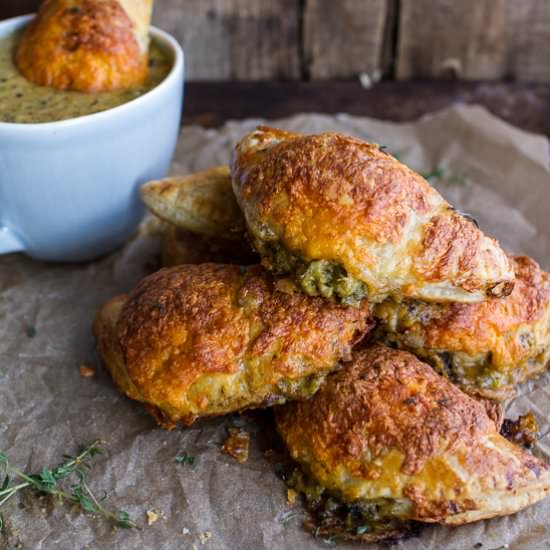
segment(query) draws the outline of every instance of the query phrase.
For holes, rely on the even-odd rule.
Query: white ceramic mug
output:
[[[150,36],[173,58],[173,67],[164,81],[147,93],[129,102],[106,111],[73,119],[41,124],[0,123],[0,253],[22,251],[36,259],[55,261],[80,261],[93,259],[116,248],[133,233],[145,212],[138,193],[140,185],[149,180],[162,178],[166,175],[177,142],[183,101],[184,67],[184,52],[173,37],[153,27]],[[24,26],[33,16],[24,16],[0,22],[0,38]]]

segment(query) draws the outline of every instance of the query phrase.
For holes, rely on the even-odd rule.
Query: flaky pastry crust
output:
[[[166,178],[162,180],[151,181],[143,185],[139,191],[145,204],[151,212],[168,223],[179,228],[212,238],[224,240],[244,241],[244,220],[232,190],[229,169],[228,165],[222,165],[184,176]]]
[[[460,385],[465,391],[494,399],[502,399],[512,396],[517,385],[538,374],[547,367],[550,357],[550,274],[544,272],[533,259],[526,257],[511,257],[516,275],[514,290],[509,296],[498,299],[491,299],[479,304],[457,304],[435,305],[409,301],[399,302],[391,299],[375,307],[374,312],[380,323],[381,337],[385,342],[413,352],[423,358]]]
[[[328,260],[344,268],[348,274],[367,285],[370,301],[379,301],[388,295],[409,297],[438,302],[479,302],[490,296],[504,296],[512,291],[514,275],[509,260],[496,241],[484,235],[473,222],[453,209],[426,180],[377,146],[348,136],[333,133],[305,136],[266,127],[261,127],[243,138],[236,148],[232,164],[232,181],[236,197],[244,213],[253,244],[262,255],[267,268],[285,271],[275,260],[279,246],[302,261]]]
[[[382,498],[400,501],[405,512],[401,519],[457,525],[516,512],[544,498],[550,490],[550,467],[502,437],[482,404],[468,396],[410,353],[394,350],[378,344],[354,354],[354,360],[340,371],[329,376],[317,394],[306,402],[288,404],[276,409],[277,427],[293,458],[323,486],[338,493],[346,503]]]
[[[161,425],[170,429],[179,421],[189,424],[201,416],[216,415],[283,402],[287,399],[305,399],[315,392],[325,375],[336,368],[341,359],[349,359],[352,343],[369,328],[368,305],[351,309],[299,294],[286,294],[276,291],[271,276],[259,266],[246,267],[203,264],[181,266],[162,270],[148,277],[130,294],[114,298],[99,311],[94,328],[100,352],[117,386],[129,397],[145,403]]]

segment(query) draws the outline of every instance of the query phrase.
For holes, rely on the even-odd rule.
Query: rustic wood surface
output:
[[[305,3],[304,18],[304,60],[307,73],[313,79],[337,78],[362,73],[382,73],[384,36],[389,8],[389,0],[364,0],[360,3],[355,0],[341,0],[337,2],[324,0],[309,0]]]
[[[446,0],[401,0],[400,7],[396,74],[398,78],[451,76],[467,79],[516,79],[526,81],[550,81],[550,2],[546,0]]]
[[[190,79],[243,79],[300,78],[300,65],[299,4],[298,0],[271,0],[267,1],[245,0],[157,0],[155,10],[155,24],[173,34],[183,46],[186,53],[186,73]]]
[[[451,81],[393,81],[383,82],[366,91],[357,82],[345,81],[314,81],[310,82],[227,82],[223,83],[203,82],[194,82],[186,84],[186,96],[184,110],[184,125],[197,124],[212,127],[218,126],[231,119],[254,118],[280,118],[303,112],[315,112],[333,114],[341,112],[393,121],[408,121],[457,103],[482,104],[496,115],[513,124],[528,131],[550,135],[550,85],[543,84],[455,82]]]
[[[461,79],[510,80],[550,82],[550,0],[216,0],[155,0],[155,24],[174,34],[184,46],[187,56],[187,75],[189,80],[331,79],[368,73],[371,78],[379,73],[391,79],[455,77]],[[0,0],[0,19],[36,10],[41,0]]]

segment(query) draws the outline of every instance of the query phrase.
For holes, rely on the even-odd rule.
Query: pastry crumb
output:
[[[205,531],[204,533],[200,534],[199,538],[201,546],[202,545],[204,545],[212,536],[212,535],[211,531]]]
[[[149,526],[154,524],[160,517],[160,516],[156,511],[152,510],[148,510],[146,513],[147,519],[147,523]]]
[[[80,372],[80,376],[83,378],[92,378],[96,376],[96,369],[90,366],[85,364],[81,364],[79,368]]]
[[[286,294],[296,294],[297,290],[296,285],[288,278],[282,278],[277,280],[275,285],[277,290]]]
[[[294,504],[298,495],[298,492],[295,490],[291,488],[290,487],[287,491],[287,502],[290,504]]]
[[[221,448],[222,452],[230,456],[240,463],[245,463],[248,459],[249,453],[250,433],[240,428],[234,427],[229,427],[228,430],[229,435]]]

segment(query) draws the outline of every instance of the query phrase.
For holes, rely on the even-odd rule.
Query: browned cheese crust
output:
[[[442,365],[440,370],[459,382],[466,391],[497,399],[509,397],[516,385],[545,370],[550,357],[550,275],[542,270],[535,260],[527,257],[511,257],[516,275],[516,282],[513,292],[505,298],[491,299],[479,304],[463,304],[431,305],[405,301],[401,303],[391,300],[377,306],[374,313],[381,321],[385,341],[415,352],[433,363],[445,359],[449,365]]]
[[[36,17],[27,27],[20,42],[16,56],[17,67],[27,79],[39,85],[85,92],[95,92],[129,88],[143,83],[147,75],[148,55],[140,46],[133,22],[117,0],[45,0]]]
[[[272,277],[259,266],[244,268],[211,264],[202,264],[163,269],[147,278],[129,295],[117,297],[100,310],[94,327],[100,351],[118,387],[130,397],[146,403],[163,426],[172,427],[180,420],[189,424],[199,416],[223,414],[238,410],[309,397],[318,387],[325,375],[336,367],[341,359],[349,359],[353,342],[369,327],[367,305],[351,309],[301,295],[290,295],[275,291]]]
[[[277,426],[293,457],[323,486],[339,492],[345,502],[383,498],[394,499],[403,503],[409,514],[401,519],[458,524],[515,512],[543,498],[550,489],[550,467],[500,436],[494,422],[489,418],[483,405],[465,394],[411,354],[377,345],[355,354],[354,359],[347,367],[328,377],[318,393],[306,402],[289,404],[276,409]]]
[[[514,275],[510,263],[496,241],[484,235],[475,224],[454,210],[427,181],[376,145],[347,136],[333,133],[305,136],[260,126],[240,142],[235,151],[232,168],[234,190],[245,216],[254,244],[265,257],[265,266],[276,268],[269,256],[270,246],[281,245],[292,254],[305,261],[328,260],[341,265],[349,274],[367,285],[370,301],[377,301],[388,295],[408,296],[433,301],[480,302],[488,295],[504,296],[511,292]]]

